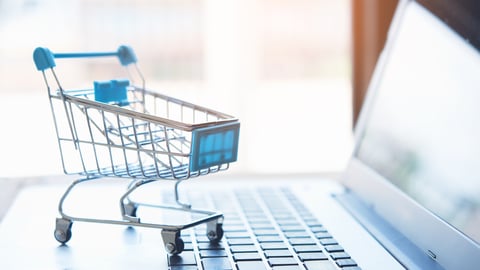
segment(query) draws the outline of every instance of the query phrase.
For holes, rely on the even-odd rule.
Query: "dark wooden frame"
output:
[[[384,46],[388,29],[396,7],[399,0],[352,0],[352,46],[353,72],[352,76],[353,86],[353,123],[355,124],[362,106],[363,102],[373,70],[378,57]]]

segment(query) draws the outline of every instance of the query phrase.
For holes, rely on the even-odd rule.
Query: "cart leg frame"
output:
[[[67,243],[71,238],[72,234],[71,230],[73,222],[84,222],[119,225],[143,227],[161,229],[161,233],[164,246],[166,250],[169,254],[178,254],[182,252],[184,248],[184,244],[181,238],[181,230],[187,229],[202,224],[206,224],[206,235],[209,240],[214,243],[220,241],[223,236],[223,214],[220,212],[193,208],[188,204],[180,202],[178,194],[178,184],[182,181],[177,181],[175,185],[175,198],[177,205],[160,205],[143,203],[132,201],[129,197],[137,188],[146,184],[157,181],[155,180],[137,180],[130,183],[126,192],[120,197],[120,210],[123,220],[102,219],[96,218],[80,217],[67,214],[64,210],[64,204],[72,190],[78,185],[85,182],[100,178],[98,177],[88,177],[74,180],[66,190],[59,201],[58,210],[61,217],[56,219],[56,224],[54,233],[55,239],[63,245]],[[206,215],[205,217],[191,221],[190,223],[179,225],[174,225],[150,223],[143,223],[140,218],[136,216],[136,211],[139,206],[146,207],[151,207],[176,211],[180,211]]]

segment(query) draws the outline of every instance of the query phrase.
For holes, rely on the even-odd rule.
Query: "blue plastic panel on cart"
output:
[[[107,103],[113,103],[121,106],[128,105],[127,88],[129,84],[129,80],[123,80],[98,81],[94,81],[94,96],[95,100],[100,102]]]
[[[240,123],[236,122],[219,126],[209,127],[197,129],[192,132],[192,139],[190,169],[192,171],[196,171],[223,164],[233,162],[237,160]]]

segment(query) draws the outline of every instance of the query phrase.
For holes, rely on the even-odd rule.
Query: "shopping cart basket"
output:
[[[76,221],[102,223],[155,228],[161,229],[162,238],[167,252],[171,254],[177,254],[183,251],[184,245],[180,231],[201,224],[206,224],[207,230],[206,234],[211,242],[219,241],[223,235],[223,216],[220,212],[197,209],[180,201],[178,187],[181,182],[192,177],[205,175],[227,169],[230,162],[236,161],[239,135],[239,121],[232,116],[145,89],[145,80],[137,65],[137,59],[132,49],[127,46],[120,46],[115,52],[74,53],[53,53],[47,48],[35,48],[33,56],[36,68],[41,71],[46,84],[60,151],[62,164],[65,174],[80,174],[81,178],[72,182],[61,198],[58,207],[61,218],[56,218],[55,239],[63,244],[70,240],[72,223]],[[80,183],[106,177],[117,177],[129,179],[126,192],[119,198],[121,219],[115,220],[72,216],[65,213],[63,209],[64,202],[74,187]],[[91,58],[116,56],[124,68],[127,79],[116,79],[92,82],[92,88],[75,90],[63,88],[55,71],[55,58]],[[176,181],[174,187],[175,203],[168,205],[162,204],[154,205],[133,201],[130,196],[138,187],[155,181],[167,179]],[[190,212],[193,220],[187,224],[177,225],[145,223],[136,215],[139,206],[152,206],[170,210]],[[203,218],[193,219],[194,214],[201,214]],[[135,79],[141,83],[140,87],[134,84]]]

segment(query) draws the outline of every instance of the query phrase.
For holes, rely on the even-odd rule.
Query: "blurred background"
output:
[[[352,102],[352,4],[349,0],[105,0],[0,0],[0,95],[2,102],[0,109],[1,130],[0,135],[0,178],[38,176],[63,174],[45,85],[41,73],[36,70],[32,58],[33,51],[37,46],[47,47],[54,52],[113,51],[123,44],[133,46],[139,60],[138,64],[146,79],[148,88],[237,116],[241,122],[239,161],[232,166],[228,174],[264,174],[334,172],[340,170],[345,166],[351,152],[353,115]],[[67,72],[61,70],[65,60],[58,60],[57,65],[61,81],[79,80],[91,83],[88,77],[93,73],[102,71],[94,65],[84,62],[74,63]]]

